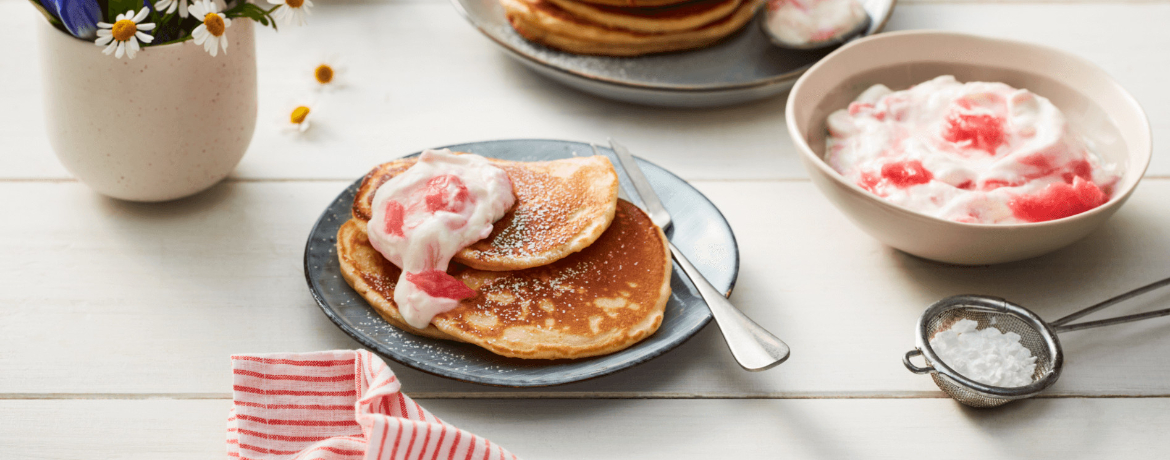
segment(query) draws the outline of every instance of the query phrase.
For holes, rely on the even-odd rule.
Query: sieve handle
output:
[[[911,358],[917,356],[922,356],[922,351],[917,348],[906,353],[903,358],[903,363],[907,369],[916,374],[925,374],[935,372],[935,368],[931,366],[921,367],[916,366],[911,362]]]
[[[1070,324],[1073,321],[1105,308],[1166,286],[1170,286],[1170,278],[1166,278],[1122,294],[1059,319],[1049,324],[1058,333],[1063,332],[1111,325],[1170,315],[1170,309],[1164,309],[1144,313],[1128,315],[1107,319]]]

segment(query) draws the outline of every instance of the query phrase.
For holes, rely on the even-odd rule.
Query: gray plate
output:
[[[672,294],[666,306],[663,323],[655,334],[627,349],[605,356],[575,360],[525,360],[498,356],[474,345],[422,337],[403,332],[385,322],[342,278],[335,249],[337,229],[349,218],[354,194],[360,183],[360,178],[340,194],[324,212],[312,229],[305,250],[305,273],[310,291],[325,314],[345,332],[370,349],[401,363],[429,373],[459,380],[499,386],[522,387],[557,385],[601,376],[647,361],[681,344],[709,322],[711,315],[698,293],[677,265],[671,279]],[[642,168],[674,219],[673,230],[667,234],[676,246],[686,254],[715,287],[729,294],[737,277],[739,257],[735,239],[730,227],[719,211],[705,196],[681,179],[656,165],[639,159]],[[474,153],[489,157],[520,161],[536,161],[593,155],[590,146],[584,143],[551,140],[502,140],[448,146],[453,150]],[[619,168],[619,178],[628,191],[632,189],[624,173]],[[601,151],[618,164],[610,149]]]
[[[835,48],[811,51],[789,50],[772,45],[759,26],[760,16],[727,39],[712,46],[695,50],[626,58],[577,55],[558,51],[530,42],[517,34],[508,22],[498,0],[451,0],[456,8],[472,24],[524,65],[559,82],[586,92],[613,99],[644,104],[677,107],[705,107],[735,104],[777,95],[789,89],[804,71]],[[896,0],[860,0],[873,20],[865,35],[880,32],[893,12]]]

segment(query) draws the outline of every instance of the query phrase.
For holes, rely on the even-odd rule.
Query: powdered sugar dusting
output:
[[[976,321],[962,319],[947,329],[936,334],[930,341],[930,346],[944,363],[965,377],[985,384],[1002,387],[1019,387],[1032,383],[1036,367],[1036,359],[1027,348],[1021,345],[1019,335],[1013,332],[1002,333],[993,326],[978,330]]]

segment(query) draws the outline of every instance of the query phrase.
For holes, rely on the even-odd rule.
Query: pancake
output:
[[[476,296],[462,301],[455,309],[436,316],[424,331],[406,326],[393,303],[393,291],[400,272],[370,246],[360,221],[353,219],[343,225],[338,235],[338,252],[344,278],[390,323],[412,333],[473,343],[502,356],[533,359],[581,358],[611,353],[628,347],[654,333],[660,325],[670,292],[671,258],[664,235],[641,210],[623,200],[618,203],[613,223],[593,244],[579,252],[546,266],[508,272],[475,270],[455,264],[447,271],[478,292]]]
[[[526,39],[568,52],[578,54],[617,56],[634,56],[646,54],[693,49],[713,44],[740,29],[753,18],[761,0],[745,0],[727,16],[698,28],[668,33],[650,33],[619,29],[594,23],[573,15],[547,0],[500,0],[506,15],[514,29]]]
[[[580,2],[604,6],[629,7],[633,8],[644,7],[656,7],[686,3],[695,0],[580,0]]]
[[[401,269],[386,259],[370,245],[366,231],[366,222],[352,217],[340,227],[337,237],[337,249],[341,273],[348,284],[366,300],[374,310],[389,323],[398,328],[416,335],[449,340],[459,340],[436,329],[434,325],[429,325],[424,329],[415,328],[406,323],[393,302],[393,291],[401,274]]]
[[[603,233],[613,219],[617,201],[617,175],[607,157],[593,156],[541,162],[516,162],[488,159],[507,173],[513,184],[517,204],[496,223],[490,236],[473,244],[456,254],[454,261],[481,270],[516,270],[546,265],[587,247]],[[353,209],[353,217],[364,222],[369,220],[371,213],[370,206],[375,191],[386,181],[413,165],[416,159],[406,158],[379,165],[366,176],[356,194]]]
[[[572,15],[578,18],[607,27],[647,33],[658,33],[679,32],[700,27],[728,16],[739,7],[743,0],[701,0],[659,7],[643,7],[639,8],[595,5],[574,0],[548,0],[553,4]]]

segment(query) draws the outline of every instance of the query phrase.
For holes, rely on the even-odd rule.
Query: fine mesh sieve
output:
[[[929,373],[939,388],[962,404],[974,407],[995,407],[1014,400],[1032,397],[1055,383],[1060,374],[1064,356],[1056,333],[1135,321],[1162,316],[1170,315],[1170,308],[1102,320],[1072,324],[1068,323],[1104,308],[1170,284],[1170,277],[1120,295],[1067,316],[1049,324],[1032,312],[1023,307],[1000,298],[980,295],[964,295],[948,297],[928,307],[919,320],[916,329],[916,349],[904,354],[903,363],[910,371],[920,374]],[[1002,333],[1013,332],[1020,336],[1020,342],[1036,359],[1036,368],[1031,384],[1019,387],[1000,387],[985,384],[966,378],[939,359],[929,343],[936,333],[948,329],[961,318],[977,322],[977,330],[993,327]],[[927,362],[924,368],[911,363],[911,358],[922,355]]]

